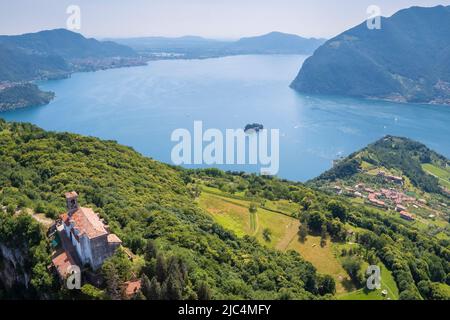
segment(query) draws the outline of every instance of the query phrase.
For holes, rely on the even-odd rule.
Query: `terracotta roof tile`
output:
[[[108,234],[108,235],[107,239],[108,243],[122,243],[122,241],[116,236],[118,235],[112,234]]]
[[[80,208],[70,215],[64,213],[61,217],[64,223],[68,226],[72,221],[76,230],[80,232],[80,234],[85,234],[91,239],[100,236],[108,234],[107,230],[105,228],[104,224],[93,210],[89,208]]]
[[[138,292],[141,288],[141,282],[140,280],[136,280],[134,281],[129,281],[125,283],[125,295],[129,297]]]
[[[65,197],[68,198],[78,197],[77,196],[79,195],[74,191],[70,192],[65,193]]]
[[[59,275],[63,278],[66,278],[69,274],[69,267],[76,264],[73,258],[66,251],[62,251],[62,252],[56,255],[52,260],[53,265],[55,266],[57,270]]]

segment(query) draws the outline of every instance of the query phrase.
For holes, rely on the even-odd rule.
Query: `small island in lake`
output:
[[[254,123],[252,124],[247,124],[244,129],[244,130],[246,133],[250,131],[252,131],[259,132],[259,131],[264,129],[263,125],[262,124]]]

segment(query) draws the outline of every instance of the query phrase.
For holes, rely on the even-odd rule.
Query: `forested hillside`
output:
[[[199,295],[214,298],[274,298],[312,299],[318,297],[319,278],[312,265],[293,252],[285,254],[265,248],[252,239],[241,239],[221,227],[194,205],[192,195],[186,184],[188,176],[186,172],[141,156],[130,148],[119,145],[112,141],[106,141],[65,133],[46,132],[28,124],[6,123],[2,121],[0,127],[0,201],[6,212],[0,212],[1,243],[16,248],[24,246],[25,258],[32,261],[37,258],[33,247],[39,244],[42,238],[38,238],[16,241],[16,230],[25,224],[22,228],[31,228],[36,224],[28,217],[23,217],[26,207],[54,218],[65,209],[63,193],[69,190],[77,190],[81,198],[81,204],[94,207],[109,224],[111,228],[135,254],[146,258],[142,270],[157,288],[166,288],[158,298],[195,298]],[[37,269],[34,263],[24,263],[23,272],[31,275],[31,284],[39,297],[48,294],[54,283],[40,283],[42,268]],[[39,255],[43,265],[50,264],[49,253]],[[127,273],[122,273],[118,282],[127,280]],[[60,296],[61,292],[54,290],[53,295]],[[15,290],[23,295],[28,290]],[[161,254],[155,255],[155,246]],[[157,271],[168,269],[167,273]]]
[[[389,100],[394,101],[420,103],[450,104],[450,71],[448,62],[450,58],[450,39],[448,32],[450,25],[450,6],[437,6],[432,8],[416,7],[404,9],[387,18],[381,17],[380,29],[369,29],[365,21],[331,39],[316,50],[312,56],[305,61],[298,75],[291,86],[302,93],[338,95]]]
[[[339,244],[339,259],[355,286],[360,289],[365,283],[364,265],[382,263],[393,276],[401,299],[448,299],[449,266],[450,256],[448,239],[429,236],[426,232],[384,212],[341,197],[314,190],[299,183],[242,173],[227,173],[214,169],[192,171],[169,166],[141,156],[130,148],[108,141],[66,133],[47,132],[29,124],[8,123],[1,121],[0,126],[0,217],[0,243],[3,247],[0,268],[0,292],[5,297],[73,297],[74,293],[62,289],[44,266],[50,264],[51,247],[42,229],[38,228],[32,213],[42,213],[53,219],[65,208],[63,193],[75,189],[80,195],[80,203],[95,209],[137,258],[131,263],[121,250],[103,265],[102,273],[106,279],[106,286],[98,289],[86,284],[75,298],[121,298],[120,286],[134,276],[141,278],[143,290],[137,298],[160,299],[218,299],[222,298],[273,299],[302,299],[331,298],[336,291],[335,280],[327,274],[321,274],[295,250],[282,250],[270,245],[270,238],[280,236],[264,229],[260,235],[237,234],[222,220],[218,220],[200,205],[204,190],[218,190],[229,197],[250,199],[249,215],[286,214],[286,208],[295,208],[288,217],[299,222],[298,238],[303,241],[309,237],[321,237],[321,242],[332,241]],[[20,265],[23,282],[11,284],[11,254],[13,250]],[[355,243],[351,250],[346,249],[349,242]],[[33,290],[24,290],[27,285]]]

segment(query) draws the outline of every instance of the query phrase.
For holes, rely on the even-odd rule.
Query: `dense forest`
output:
[[[363,249],[363,258],[370,262],[382,261],[393,272],[402,299],[449,299],[450,254],[448,241],[431,238],[397,220],[381,215],[377,211],[350,202],[343,198],[326,194],[299,183],[238,172],[224,172],[216,169],[188,170],[163,164],[142,156],[130,148],[108,141],[66,133],[47,132],[29,124],[7,123],[0,120],[0,208],[0,246],[19,251],[23,260],[21,273],[29,275],[30,280],[11,289],[1,277],[7,263],[5,256],[0,253],[0,298],[80,298],[87,299],[122,298],[121,285],[134,278],[142,279],[142,292],[133,298],[141,299],[332,299],[335,289],[334,279],[319,273],[295,251],[282,252],[267,248],[251,236],[238,237],[218,224],[194,202],[204,184],[232,193],[239,191],[252,198],[270,200],[285,199],[299,204],[301,210],[295,215],[308,230],[299,230],[299,238],[305,232],[319,234],[338,240],[347,237],[348,226],[358,227],[356,240]],[[121,249],[104,264],[101,271],[106,280],[105,286],[99,289],[85,284],[77,295],[62,289],[46,267],[50,264],[51,247],[42,228],[27,212],[26,208],[55,219],[65,208],[63,193],[75,189],[80,195],[80,204],[94,208],[106,220],[112,231],[122,239],[124,246],[139,258],[131,262]],[[345,268],[355,281],[364,282],[364,276],[355,254],[351,253]]]

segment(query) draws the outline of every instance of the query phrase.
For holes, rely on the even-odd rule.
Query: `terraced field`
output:
[[[430,174],[438,178],[441,185],[449,189],[450,189],[450,169],[448,168],[444,169],[436,166],[432,164],[423,164],[422,166],[425,171]]]
[[[207,211],[218,223],[227,229],[232,231],[238,236],[250,235],[255,237],[262,243],[270,247],[285,250],[290,242],[296,235],[298,228],[298,220],[282,214],[278,214],[268,210],[260,208],[253,215],[249,211],[250,201],[241,200],[230,198],[216,194],[209,193],[204,191],[198,200],[200,207]],[[263,238],[263,231],[267,227],[271,232],[270,242]]]
[[[202,193],[198,200],[199,206],[211,215],[215,221],[227,229],[232,231],[238,236],[250,235],[255,237],[261,243],[269,247],[282,251],[293,250],[298,252],[308,261],[309,261],[317,268],[318,272],[331,275],[335,279],[336,283],[337,294],[343,294],[355,289],[338,259],[336,255],[336,248],[337,244],[327,241],[327,245],[320,247],[320,237],[308,236],[305,242],[301,243],[298,239],[297,233],[300,224],[298,219],[290,216],[297,210],[296,205],[285,201],[266,201],[263,208],[259,208],[255,214],[249,213],[249,208],[252,201],[249,199],[244,201],[244,197],[226,194],[217,189],[209,188],[204,188]],[[267,227],[271,232],[270,242],[263,238],[263,231]]]

